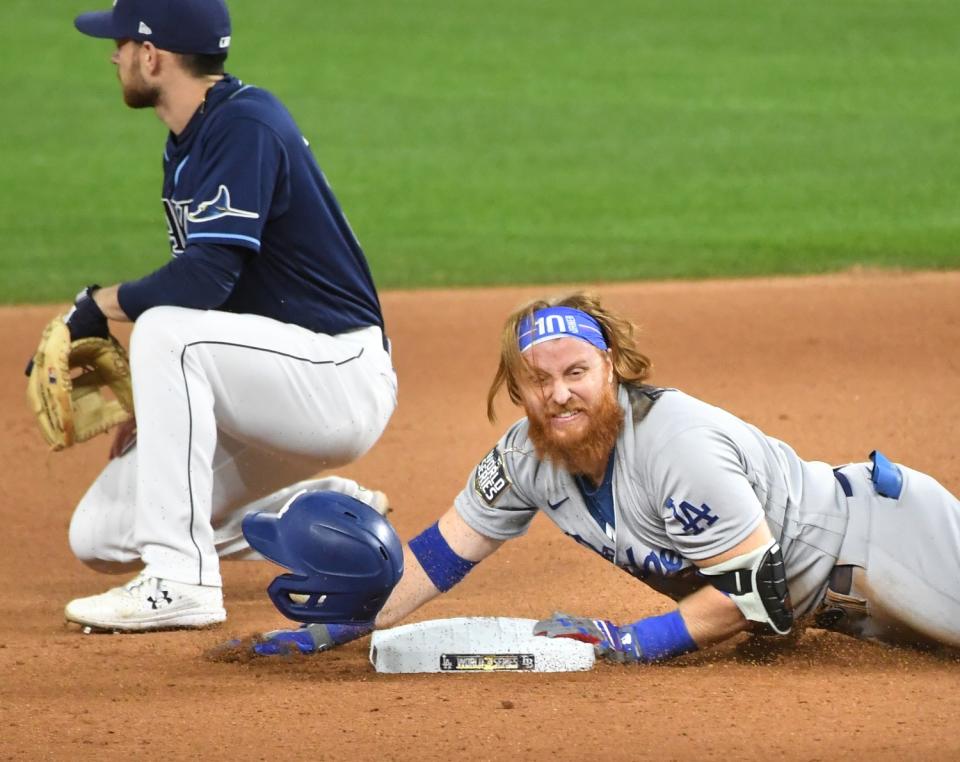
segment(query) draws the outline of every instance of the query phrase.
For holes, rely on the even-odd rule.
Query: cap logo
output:
[[[223,49],[229,47],[231,40],[231,36],[225,36],[220,38],[219,43],[219,48]]]
[[[142,21],[139,21],[138,32],[139,34],[150,35],[153,33],[151,28],[146,24]]]

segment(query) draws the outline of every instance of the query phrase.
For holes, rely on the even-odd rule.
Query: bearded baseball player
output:
[[[376,627],[389,627],[438,594],[448,590],[504,542],[524,534],[537,513],[543,513],[569,537],[679,603],[675,611],[620,625],[601,618],[557,614],[536,624],[535,634],[590,642],[601,656],[617,661],[652,663],[695,651],[747,630],[784,636],[800,621],[860,638],[898,644],[960,646],[960,599],[954,581],[960,578],[960,502],[932,478],[872,452],[869,461],[837,467],[800,459],[791,447],[726,412],[677,390],[646,385],[650,364],[636,346],[633,326],[589,296],[577,295],[527,305],[510,316],[503,330],[500,363],[488,396],[488,416],[501,386],[525,412],[478,465],[450,510],[405,547],[405,573],[376,619]],[[276,630],[247,645],[257,654],[321,651],[358,635],[355,629],[312,623],[298,630]]]
[[[208,626],[225,620],[219,558],[252,555],[239,526],[247,510],[276,510],[304,486],[334,490],[385,509],[383,496],[339,477],[299,484],[316,472],[356,460],[378,440],[396,406],[396,384],[379,301],[365,256],[305,139],[286,108],[268,91],[223,72],[232,34],[228,10],[222,0],[115,0],[112,9],[79,15],[74,24],[83,34],[115,41],[112,58],[126,105],[136,109],[151,108],[170,130],[163,153],[163,205],[173,258],[143,278],[108,287],[84,289],[66,319],[72,339],[108,335],[108,320],[135,322],[130,349],[136,426],[120,430],[108,465],[79,503],[70,525],[70,545],[79,559],[103,571],[142,571],[125,585],[68,603],[66,619],[97,630],[130,631]]]

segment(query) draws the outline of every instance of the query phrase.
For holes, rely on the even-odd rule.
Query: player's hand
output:
[[[220,645],[207,653],[209,658],[219,661],[245,661],[253,657],[276,656],[286,656],[298,654],[308,655],[323,652],[361,637],[372,631],[372,625],[307,624],[295,629],[281,629],[268,632],[245,639],[234,639]]]
[[[74,305],[69,312],[64,315],[64,321],[70,333],[71,342],[84,338],[97,337],[106,339],[109,335],[108,323],[106,318],[93,298],[93,294],[100,286],[93,285],[86,288],[77,295]],[[30,356],[25,368],[25,376],[30,377],[34,366],[34,357]]]
[[[251,646],[252,653],[259,656],[287,655],[292,653],[309,654],[322,652],[355,638],[341,639],[337,638],[338,632],[331,633],[330,626],[322,624],[306,624],[297,629],[288,630],[282,629],[264,633],[261,639],[255,639]]]
[[[113,459],[121,456],[125,454],[136,444],[137,436],[136,418],[131,418],[118,426],[109,454],[109,459]]]
[[[107,319],[93,297],[94,293],[100,288],[97,284],[87,287],[77,295],[73,307],[64,317],[64,321],[70,332],[71,341],[92,337],[107,338],[109,334]]]
[[[533,635],[555,638],[568,638],[592,644],[598,656],[617,662],[638,662],[642,660],[642,653],[632,634],[627,628],[622,629],[608,620],[576,617],[561,613],[555,613],[552,617],[537,622],[534,626]]]

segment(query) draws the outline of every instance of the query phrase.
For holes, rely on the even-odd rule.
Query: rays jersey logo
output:
[[[181,254],[186,248],[189,225],[205,223],[227,217],[234,217],[242,219],[259,219],[259,213],[245,210],[233,206],[229,190],[226,185],[220,184],[213,199],[200,202],[194,212],[189,211],[193,199],[180,200],[170,199],[163,199],[164,210],[168,228],[168,233],[172,252],[175,256]]]
[[[187,219],[193,223],[201,223],[215,220],[225,217],[235,217],[245,219],[258,219],[260,213],[243,210],[233,206],[228,188],[221,183],[214,198],[208,201],[204,201],[199,204],[196,211],[187,215]]]
[[[163,203],[165,216],[167,221],[168,233],[172,254],[176,256],[182,253],[186,247],[187,227],[187,216],[192,199],[178,200],[163,198]]]

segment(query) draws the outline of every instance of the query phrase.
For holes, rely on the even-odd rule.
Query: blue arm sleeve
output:
[[[419,535],[409,541],[408,546],[435,587],[441,592],[446,592],[459,582],[478,563],[461,558],[450,546],[440,532],[438,522],[436,522]]]
[[[633,650],[641,662],[652,663],[668,659],[698,650],[698,646],[691,636],[684,620],[678,609],[664,615],[648,617],[619,628],[622,641],[627,633],[632,634],[634,641]]]
[[[190,244],[183,253],[152,273],[138,280],[122,283],[117,296],[121,307],[130,320],[135,320],[150,307],[167,305],[201,309],[216,309],[226,301],[239,278],[247,257],[253,253],[239,246],[218,244]]]

